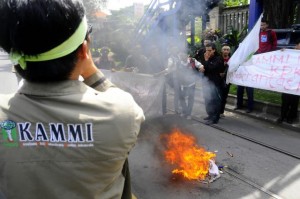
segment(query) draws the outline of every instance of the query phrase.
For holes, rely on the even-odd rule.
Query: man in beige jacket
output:
[[[15,199],[50,199],[125,198],[131,198],[127,158],[130,151],[136,142],[140,127],[145,118],[142,110],[136,103],[130,94],[115,87],[94,65],[89,49],[91,28],[87,24],[83,4],[78,0],[56,0],[38,1],[16,0],[1,0],[0,5],[1,20],[0,39],[0,45],[6,52],[10,53],[11,60],[16,64],[16,70],[25,80],[23,86],[14,94],[0,96],[0,198]],[[78,80],[82,75],[84,82]]]

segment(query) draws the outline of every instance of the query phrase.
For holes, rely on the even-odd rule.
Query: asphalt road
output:
[[[130,162],[133,190],[138,199],[191,199],[195,198],[212,199],[264,199],[275,198],[296,199],[300,199],[300,160],[286,154],[291,154],[300,157],[300,132],[295,131],[264,121],[255,119],[228,111],[225,113],[226,117],[220,120],[218,124],[214,126],[208,126],[204,124],[202,118],[206,116],[204,107],[201,99],[194,105],[193,116],[193,120],[188,120],[172,113],[154,118],[148,118],[141,131],[139,137],[138,142],[129,157]],[[217,152],[216,162],[218,166],[227,166],[220,178],[210,184],[203,184],[195,180],[187,180],[178,175],[174,176],[171,172],[173,168],[163,157],[164,145],[161,141],[161,135],[172,132],[173,128],[178,128],[184,132],[188,132],[197,138],[199,146],[203,146],[208,151]],[[172,95],[168,95],[168,108],[172,109]],[[267,145],[270,147],[262,146],[260,143]],[[277,150],[269,148],[274,146]],[[200,95],[195,97],[201,98],[201,93]],[[281,150],[287,153],[280,153]]]
[[[218,199],[222,198],[227,199],[235,199],[242,198],[253,199],[276,198],[299,199],[300,193],[300,163],[299,159],[294,158],[241,138],[221,131],[194,120],[186,120],[176,115],[168,115],[163,117],[154,119],[146,122],[141,130],[138,142],[130,155],[130,163],[133,189],[136,196],[141,199],[182,199],[205,198]],[[228,167],[221,177],[211,184],[207,185],[194,180],[190,181],[178,176],[171,175],[172,166],[165,161],[163,154],[165,147],[160,138],[162,134],[171,133],[173,128],[177,128],[194,135],[198,140],[198,145],[204,147],[207,151],[217,152],[216,162],[218,166],[222,165]],[[247,129],[249,135],[257,128]],[[280,141],[280,137],[273,136],[269,138]],[[298,139],[298,145],[300,139],[297,133],[293,139]],[[238,178],[235,177],[230,174],[237,174]]]

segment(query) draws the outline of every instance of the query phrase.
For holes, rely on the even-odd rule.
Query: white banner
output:
[[[132,94],[135,100],[141,107],[144,111],[146,117],[152,117],[162,115],[162,94],[164,82],[165,80],[163,76],[158,77],[154,77],[151,75],[142,74],[129,72],[112,72],[108,70],[104,70],[100,69],[110,81],[120,88]]]
[[[227,79],[229,82],[233,84],[262,89],[298,95],[300,95],[300,50],[286,49],[284,50],[279,50],[261,54],[253,55],[251,59],[242,65],[234,72],[228,74]]]

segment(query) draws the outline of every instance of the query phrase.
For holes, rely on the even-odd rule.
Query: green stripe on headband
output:
[[[74,32],[72,36],[68,38],[68,39],[58,46],[46,52],[33,56],[23,55],[16,52],[11,51],[10,56],[11,61],[15,64],[20,64],[21,67],[24,71],[26,68],[26,63],[27,61],[31,62],[35,62],[46,61],[55,59],[60,58],[67,55],[71,53],[79,47],[83,42],[86,36],[87,32],[88,25],[87,24],[87,20],[85,16],[84,16],[76,31]]]

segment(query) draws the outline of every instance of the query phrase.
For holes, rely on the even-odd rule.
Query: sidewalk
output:
[[[269,103],[257,101],[254,102],[254,110],[250,113],[245,113],[246,109],[244,110],[234,110],[236,102],[236,96],[232,95],[229,95],[227,101],[226,107],[226,111],[228,111],[236,113],[241,114],[254,118],[267,121],[272,123],[276,123],[277,118],[279,118],[280,114],[280,106]],[[295,120],[293,124],[285,123],[287,122],[282,122],[281,124],[277,124],[287,128],[300,132],[300,117],[298,117],[296,121]]]
[[[227,99],[227,103],[225,109],[226,111],[234,113],[239,114],[256,119],[265,121],[288,129],[293,130],[300,133],[300,113],[298,119],[292,124],[288,124],[290,123],[283,122],[279,124],[275,121],[279,118],[280,114],[280,106],[278,105],[273,104],[259,101],[255,101],[254,104],[254,108],[252,112],[250,113],[246,113],[246,109],[238,110],[234,110],[236,103],[236,96],[234,95],[230,95],[230,93]],[[200,120],[207,116],[205,111],[204,104],[203,96],[201,88],[202,87],[198,85],[196,86],[195,97],[194,107],[193,109],[192,116]],[[168,93],[168,94],[173,96],[173,90],[169,88]],[[201,107],[201,110],[199,110],[199,107]],[[245,103],[243,104],[246,104],[246,100]]]

